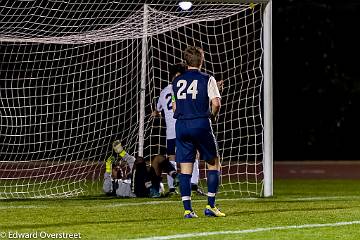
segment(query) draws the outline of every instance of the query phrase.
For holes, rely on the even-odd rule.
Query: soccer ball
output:
[[[183,10],[185,11],[190,9],[192,7],[192,3],[188,1],[182,1],[179,3],[179,7]]]

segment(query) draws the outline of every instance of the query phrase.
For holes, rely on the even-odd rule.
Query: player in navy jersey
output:
[[[176,168],[175,158],[176,140],[175,127],[176,119],[173,118],[174,112],[173,112],[171,99],[172,95],[172,85],[170,84],[161,91],[158,101],[157,100],[156,109],[152,114],[154,116],[161,116],[160,112],[164,116],[166,124],[166,141],[167,139],[166,148],[166,152],[170,162]],[[195,192],[200,195],[205,195],[201,189],[198,185],[199,179],[199,170],[198,159],[196,159],[194,163],[193,170],[193,174],[191,180],[191,189]],[[182,74],[186,69],[186,65],[183,63],[176,63],[170,67],[169,74],[169,79],[173,80],[176,77]],[[169,189],[169,193],[176,193],[176,190],[174,186],[174,181],[172,177],[168,175],[167,177],[167,181]]]
[[[177,119],[175,128],[176,134],[176,160],[180,165],[181,173],[179,177],[180,183],[180,190],[183,204],[185,209],[184,218],[191,218],[198,217],[192,209],[191,200],[191,186],[190,182],[197,149],[200,154],[200,158],[206,161],[208,169],[207,173],[208,197],[208,202],[204,212],[206,216],[222,217],[226,216],[215,205],[215,196],[218,190],[219,183],[220,161],[218,150],[218,146],[212,130],[210,118],[214,119],[218,115],[221,104],[221,97],[214,77],[200,71],[204,58],[204,54],[202,49],[197,47],[188,47],[184,52],[184,58],[188,67],[184,73],[173,80],[173,100],[174,118]]]

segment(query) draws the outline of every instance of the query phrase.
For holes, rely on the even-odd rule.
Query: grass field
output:
[[[17,235],[17,239],[25,239],[26,234],[33,234],[32,239],[55,239],[55,234],[68,233],[78,234],[82,239],[137,239],[141,238],[154,239],[288,239],[351,239],[356,240],[360,239],[360,180],[281,180],[274,183],[274,198],[246,198],[233,195],[220,197],[217,202],[221,209],[228,215],[224,218],[205,218],[202,213],[206,202],[206,197],[194,196],[193,206],[199,215],[198,219],[182,219],[183,209],[178,196],[158,199],[119,199],[106,197],[101,195],[57,200],[1,200],[0,205],[0,238],[9,239]],[[64,236],[57,235],[57,239]]]

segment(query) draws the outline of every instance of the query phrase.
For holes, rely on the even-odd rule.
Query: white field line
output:
[[[360,199],[360,196],[356,195],[357,196],[327,196],[321,197],[295,198],[288,198],[274,199],[275,201],[278,200],[279,202],[284,201],[313,201],[334,200],[345,200]],[[180,198],[179,200],[175,200],[153,201],[146,202],[128,203],[114,203],[106,205],[102,205],[107,208],[110,207],[119,207],[134,206],[149,205],[168,204],[181,203],[181,202]],[[230,199],[216,199],[217,202],[234,201],[254,201],[263,199],[261,198],[232,198]],[[199,200],[201,199],[197,200],[192,200],[192,202],[205,202],[208,200],[206,199]]]
[[[130,206],[149,205],[168,204],[181,203],[181,202],[180,198],[179,200],[172,200],[166,201],[168,200],[162,201],[153,201],[147,202],[129,203],[115,203],[107,205],[105,206],[108,207],[113,207]],[[253,201],[258,199],[256,198],[233,198],[231,199],[218,199],[215,201],[235,201],[233,200],[240,201]],[[206,199],[202,199],[204,200],[192,200],[192,202],[204,202],[208,200]]]
[[[181,200],[172,200],[156,201],[152,201],[150,198],[148,202],[136,202],[132,203],[128,202],[120,203],[114,203],[102,205],[98,205],[95,207],[100,208],[104,208],[121,207],[134,206],[151,205],[168,204],[181,203]],[[7,209],[28,208],[60,208],[58,207],[60,206],[51,204],[52,205],[47,205],[40,201],[39,200],[39,204],[32,204],[22,205],[10,206],[12,205],[6,206],[0,206],[0,210],[3,209]],[[225,201],[230,201],[234,200],[239,201],[253,201],[259,199],[257,198],[235,198],[231,199],[217,199],[218,202]],[[83,206],[76,205],[76,207],[87,207],[92,208],[95,206],[91,205]],[[204,199],[202,200],[194,200],[191,202],[204,202],[208,200]]]
[[[293,200],[302,201],[309,201],[326,200],[335,200],[340,199],[338,200],[347,199],[360,199],[360,196],[327,196],[325,197],[306,197],[296,198]]]
[[[360,196],[356,195],[354,196],[335,196],[313,197],[301,197],[303,198],[295,197],[272,199],[268,199],[270,200],[282,202],[280,201],[312,201],[335,200],[355,200],[360,199]],[[181,203],[181,200],[171,200],[157,201],[153,201],[150,199],[146,202],[138,202],[130,203],[132,202],[115,203],[100,205],[96,205],[97,208],[101,207],[106,208],[117,207],[138,206],[168,204]],[[38,204],[15,205],[15,206],[11,205],[5,206],[7,205],[0,206],[0,210],[4,209],[29,208],[59,208],[59,206],[54,204],[48,205],[43,202],[39,200]],[[262,198],[238,198],[222,199],[220,198],[216,200],[217,202],[236,201],[251,201],[262,200]],[[91,208],[95,207],[92,205],[76,205],[76,207]],[[208,200],[205,198],[201,200],[194,200],[191,202],[205,202]],[[91,201],[90,199],[86,201]]]
[[[183,234],[172,235],[155,237],[140,238],[136,240],[159,240],[176,239],[189,238],[218,235],[241,234],[253,233],[277,230],[301,229],[310,228],[334,227],[350,225],[360,224],[360,221],[351,221],[349,222],[337,222],[333,223],[313,224],[296,225],[284,226],[280,226],[264,228],[247,229],[241,230],[228,231],[208,232],[203,232]]]
[[[20,205],[18,206],[0,206],[0,210],[3,209],[26,209],[30,208],[28,209],[33,208],[45,208],[48,206],[34,205]]]

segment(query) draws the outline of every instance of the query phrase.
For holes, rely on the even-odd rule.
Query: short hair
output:
[[[169,71],[169,79],[171,80],[175,77],[177,73],[183,74],[186,69],[186,65],[182,62],[181,62],[174,64],[170,66]]]
[[[200,68],[204,60],[204,52],[201,48],[193,46],[190,46],[186,48],[184,52],[184,58],[187,65],[191,67],[195,67]]]

